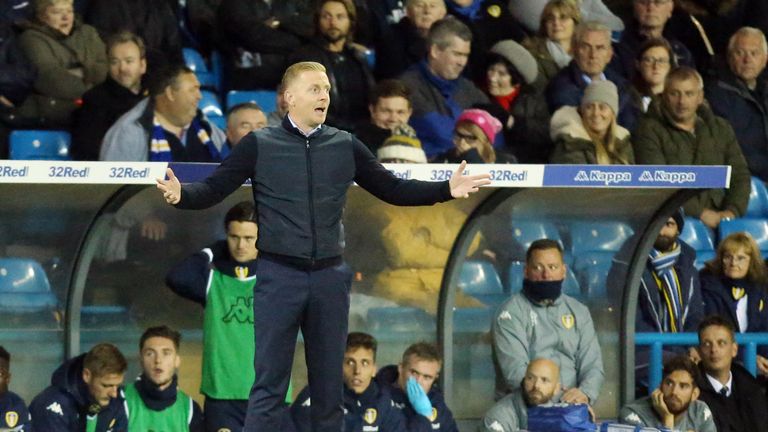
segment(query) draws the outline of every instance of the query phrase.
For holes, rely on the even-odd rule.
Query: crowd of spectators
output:
[[[686,216],[697,218],[710,228],[746,212],[751,176],[768,181],[768,89],[764,74],[768,56],[768,3],[757,0],[627,0],[632,15],[622,19],[599,0],[404,0],[189,1],[183,8],[170,1],[37,0],[32,2],[3,1],[0,12],[0,151],[8,131],[16,129],[64,129],[72,133],[71,155],[77,160],[220,162],[249,131],[279,124],[287,110],[278,82],[288,64],[309,60],[324,64],[332,88],[328,124],[355,133],[381,162],[432,162],[722,165],[732,166],[730,188],[699,193],[660,230],[641,278],[635,329],[666,333],[699,331],[698,347],[666,350],[663,379],[659,389],[647,388],[648,351],[636,350],[638,395],[652,393],[622,408],[619,421],[642,426],[725,431],[759,430],[767,403],[760,383],[740,369],[734,334],[768,330],[765,287],[768,271],[753,238],[740,232],[723,239],[713,259],[699,272],[694,266],[695,252],[679,238]],[[589,406],[596,402],[604,379],[603,360],[589,309],[561,291],[567,270],[561,244],[543,239],[528,248],[522,289],[499,308],[491,325],[499,400],[482,422],[488,431],[524,428],[533,408],[560,403]],[[391,400],[399,409],[378,421],[451,430],[453,420],[434,382],[442,363],[434,346],[416,343],[405,352],[401,364],[376,371],[376,342],[368,335],[352,333],[348,340],[344,371],[351,426],[368,415],[359,405]],[[69,419],[73,424],[121,422],[118,390],[127,366],[113,346],[100,345],[54,372],[53,383],[29,407],[41,419],[70,403],[74,411],[93,415]],[[277,110],[269,113],[251,102],[229,107],[224,131],[200,110],[202,86],[195,72],[183,64],[182,46],[193,47],[210,56],[215,50],[223,58],[222,90],[275,90]],[[169,275],[169,285],[180,294],[213,310],[204,282],[212,265],[217,278],[253,282],[239,273],[256,255],[238,259],[237,245],[217,243],[179,265],[198,265],[194,282]],[[247,388],[234,388],[210,369],[204,377],[205,421],[198,406],[190,405],[188,427],[237,427],[243,417]],[[378,281],[378,290],[404,290],[402,278],[392,282],[399,270],[414,274],[405,258]],[[170,340],[173,350],[180,348],[177,333],[165,328],[143,337],[139,348]],[[165,390],[140,381],[129,387],[128,403]],[[0,398],[7,396],[10,356],[0,348]],[[291,410],[292,423],[300,428],[310,402],[300,397]],[[207,358],[210,368],[251,364],[252,356],[234,359]],[[611,274],[628,271],[629,256],[618,253]],[[757,356],[758,376],[768,378],[768,351]],[[434,296],[437,285],[420,276],[422,295]],[[154,384],[151,367],[146,367],[143,376]],[[172,377],[179,362],[161,372]],[[239,329],[234,337],[244,340],[251,336]]]

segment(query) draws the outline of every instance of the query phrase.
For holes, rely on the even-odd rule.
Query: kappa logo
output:
[[[307,398],[307,400],[302,403],[301,406],[304,407],[310,407],[311,405],[311,398]]]
[[[651,171],[646,170],[641,173],[638,179],[641,182],[659,182],[675,184],[690,183],[696,181],[696,173],[692,172],[673,172],[661,170],[654,170],[652,174]]]
[[[570,330],[575,324],[575,319],[573,315],[571,314],[566,314],[561,317],[561,321],[563,325],[565,328]]]
[[[504,432],[503,426],[498,422],[500,421],[494,421],[489,427],[490,430],[496,432]]]
[[[631,413],[625,417],[625,421],[629,422],[631,424],[641,424],[643,423],[639,416],[635,413]]]
[[[6,425],[10,428],[14,428],[17,424],[19,420],[19,416],[17,412],[13,411],[10,411],[6,413],[5,418]]]
[[[593,182],[602,183],[606,185],[630,182],[632,181],[632,176],[631,172],[617,172],[597,170],[588,170],[590,171],[580,170],[574,178],[574,182]]]
[[[252,302],[254,297],[237,297],[235,304],[231,305],[229,310],[222,319],[226,323],[231,323],[233,320],[241,324],[254,324]]]
[[[712,416],[711,413],[710,409],[707,407],[705,407],[704,410],[704,420],[710,420],[708,419]]]
[[[363,416],[363,418],[365,422],[371,425],[375,423],[377,418],[377,410],[374,408],[368,408],[365,412]]]
[[[61,416],[64,416],[63,410],[61,406],[58,402],[54,402],[45,409]]]
[[[505,310],[499,316],[499,320],[511,320],[512,318],[510,312]]]

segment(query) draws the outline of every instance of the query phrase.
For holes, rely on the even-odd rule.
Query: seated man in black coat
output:
[[[699,366],[702,373],[699,378],[700,400],[706,402],[712,412],[718,432],[738,432],[763,430],[768,423],[768,402],[762,389],[754,377],[741,366],[732,362],[738,352],[738,346],[735,340],[735,329],[730,321],[718,315],[712,315],[701,322],[698,329],[699,343],[698,351],[701,358]]]
[[[109,63],[109,72],[107,80],[84,93],[82,106],[75,114],[75,123],[72,131],[73,139],[71,153],[74,160],[93,161],[98,160],[102,140],[107,131],[119,117],[132,108],[144,97],[142,78],[146,72],[147,66],[144,41],[135,34],[125,31],[112,35],[107,41],[107,55]]]

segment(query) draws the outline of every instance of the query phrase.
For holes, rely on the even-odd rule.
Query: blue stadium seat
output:
[[[521,261],[513,261],[510,265],[508,271],[508,287],[507,291],[512,294],[521,291],[524,277],[524,271],[525,263]]]
[[[751,186],[747,210],[745,215],[746,217],[757,218],[768,216],[768,191],[764,182],[760,179],[753,176],[751,179]]]
[[[237,104],[249,102],[254,102],[258,104],[265,113],[275,112],[277,108],[276,101],[276,92],[272,90],[265,90],[243,91],[232,90],[228,92],[226,103],[227,109],[230,109]]]
[[[218,89],[219,85],[214,74],[208,67],[201,54],[197,51],[191,48],[183,48],[183,55],[185,63],[190,69],[194,71],[202,87]]]
[[[607,276],[612,265],[612,260],[615,252],[587,252],[579,255],[579,258],[574,265],[574,269],[578,274],[578,278],[581,282],[582,290],[587,297],[592,298],[601,298],[606,296],[606,286]]]
[[[51,311],[57,308],[58,302],[52,291],[47,277],[41,265],[34,260],[21,258],[1,258],[0,263],[0,313],[29,313]]]
[[[562,293],[566,294],[573,297],[579,298],[583,297],[582,290],[580,284],[573,271],[568,267],[565,278],[563,282],[562,289]]]
[[[723,239],[732,233],[737,232],[747,232],[753,237],[764,256],[768,253],[768,219],[740,218],[721,222],[719,226],[719,239]]]
[[[689,217],[685,217],[684,226],[682,231],[680,234],[679,239],[683,241],[697,251],[710,251],[715,250],[712,232],[706,225],[698,219]]]
[[[486,305],[498,305],[507,297],[505,293],[499,276],[495,268],[490,262],[477,260],[467,261],[463,264],[458,284],[458,288],[465,294],[475,297]]]
[[[369,309],[367,314],[368,326],[372,332],[390,334],[395,333],[410,334],[416,332],[434,331],[436,327],[434,318],[427,314],[423,309],[412,307],[379,307]]]
[[[207,116],[208,120],[212,123],[216,125],[219,129],[224,130],[226,129],[226,125],[227,121],[225,117],[217,116]]]
[[[69,150],[71,142],[71,136],[68,132],[62,131],[32,130],[15,130],[10,133],[9,141],[10,159],[19,160],[70,160]]]
[[[454,317],[454,332],[471,333],[484,333],[490,331],[492,317],[494,312],[494,308],[487,307],[485,308],[458,308],[453,311]]]
[[[130,315],[127,307],[120,305],[84,305],[81,309],[81,327],[85,329],[92,329],[96,328],[101,329],[113,327],[118,328],[122,328],[134,321]]]
[[[200,109],[206,116],[211,117],[217,116],[220,117],[224,117],[224,112],[218,99],[215,93],[208,91],[201,91],[202,97],[198,105]]]
[[[716,255],[716,251],[696,251],[696,258],[694,264],[697,270],[701,270],[704,266],[706,262],[712,260]]]
[[[635,233],[626,223],[601,221],[589,222],[576,222],[571,225],[570,229],[572,244],[572,252],[576,258],[581,252],[600,251],[618,251],[626,240]]]

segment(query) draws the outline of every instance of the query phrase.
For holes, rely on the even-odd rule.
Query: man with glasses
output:
[[[644,42],[651,39],[663,38],[667,40],[671,46],[674,58],[670,61],[676,65],[695,66],[692,55],[686,46],[674,37],[666,26],[667,22],[671,18],[674,7],[674,0],[633,0],[634,19],[629,22],[627,27],[621,35],[621,39],[614,46],[615,55],[610,65],[615,71],[620,73],[626,78],[630,79],[636,73],[635,60]]]
[[[424,342],[420,342],[409,346],[403,354],[402,361],[399,365],[390,365],[383,368],[376,374],[376,382],[381,386],[389,389],[393,402],[397,408],[401,409],[406,419],[407,431],[420,432],[437,431],[458,432],[458,428],[451,411],[446,404],[441,391],[436,384],[442,364],[442,359],[435,345]]]
[[[493,350],[497,373],[496,395],[500,397],[519,387],[530,361],[537,358],[548,358],[559,364],[562,389],[561,402],[593,404],[599,394],[604,378],[602,355],[589,310],[577,300],[561,292],[567,269],[563,261],[562,248],[558,242],[550,239],[540,239],[533,242],[526,253],[523,287],[499,308],[492,324]]]
[[[768,46],[765,35],[761,30],[750,27],[743,27],[732,36],[729,43],[727,58],[729,68],[723,71],[717,81],[709,83],[705,89],[706,96],[715,114],[725,118],[731,123],[752,175],[758,177],[763,181],[768,181],[768,82],[762,74],[768,60]]]

